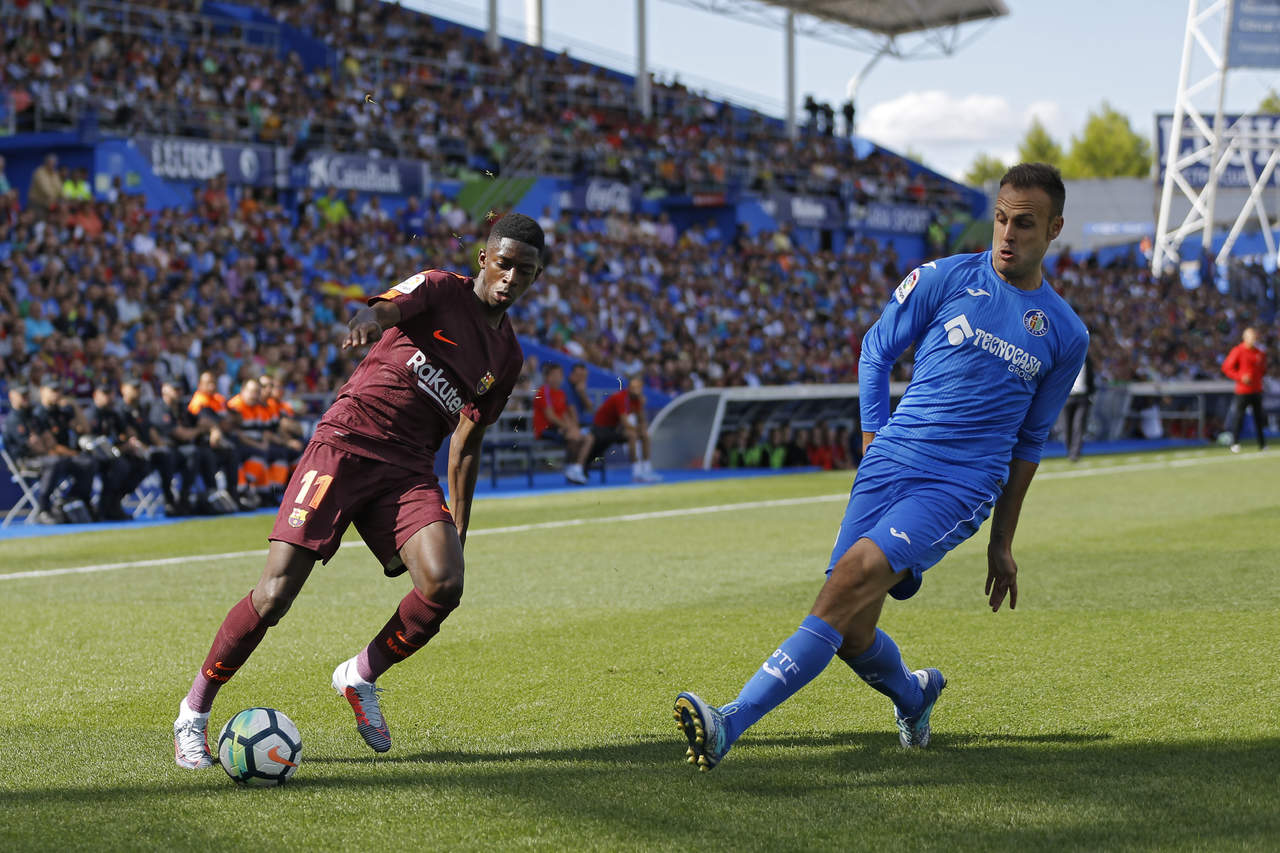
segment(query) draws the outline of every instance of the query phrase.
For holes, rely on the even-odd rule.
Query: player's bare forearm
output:
[[[1016,608],[1018,595],[1017,578],[1018,567],[1013,557],[1011,548],[1023,501],[1038,465],[1025,460],[1013,459],[1010,463],[1008,480],[1002,493],[995,505],[992,518],[991,534],[988,550],[988,573],[984,589],[993,612],[998,611],[1007,596],[1011,610]]]
[[[451,440],[448,473],[449,496],[453,504],[452,512],[460,539],[465,546],[470,509],[478,474],[485,427],[472,422],[468,417],[462,416]]]
[[[359,310],[349,323],[349,332],[342,344],[343,349],[359,347],[376,342],[381,336],[382,332],[399,322],[401,315],[399,307],[393,302],[380,300]]]
[[[876,434],[875,432],[862,431],[862,453],[865,455]]]
[[[1006,485],[994,507],[991,526],[990,543],[992,547],[1010,548],[1018,522],[1024,498],[1038,467],[1037,463],[1019,459],[1011,459]]]

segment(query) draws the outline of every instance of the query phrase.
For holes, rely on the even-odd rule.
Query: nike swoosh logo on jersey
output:
[[[972,296],[976,297],[983,296],[991,296],[990,292],[980,288],[976,290],[972,288],[966,288],[967,293]]]
[[[903,540],[910,544],[911,544],[911,540],[906,532],[900,531],[891,526],[889,533],[895,537]]]
[[[443,329],[437,329],[434,333],[433,337],[438,340],[449,344],[456,347],[459,345],[456,342],[446,337],[443,333]]]

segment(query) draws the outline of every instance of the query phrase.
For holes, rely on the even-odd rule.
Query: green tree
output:
[[[1129,176],[1146,177],[1150,171],[1152,158],[1150,142],[1135,132],[1126,117],[1104,101],[1099,110],[1090,114],[1080,135],[1072,137],[1070,149],[1061,166],[1064,177],[1072,179]]]
[[[1280,114],[1280,92],[1272,88],[1259,106],[1257,112],[1264,114]]]
[[[1007,170],[1007,166],[998,159],[983,152],[977,155],[965,176],[965,182],[971,186],[978,187],[991,180],[999,180]]]
[[[1064,155],[1062,148],[1050,135],[1038,118],[1034,118],[1018,148],[1019,161],[1024,163],[1035,162],[1042,162],[1057,166],[1061,165]]]

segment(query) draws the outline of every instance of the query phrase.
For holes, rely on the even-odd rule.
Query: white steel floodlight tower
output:
[[[1257,216],[1268,256],[1280,259],[1273,233],[1276,221],[1266,210],[1264,190],[1280,182],[1280,118],[1223,114],[1228,71],[1235,67],[1280,68],[1280,0],[1190,0],[1173,117],[1158,119],[1157,138],[1164,143],[1163,184],[1152,256],[1152,271],[1158,274],[1181,261],[1180,247],[1185,238],[1200,232],[1203,254],[1212,251],[1218,187],[1229,172],[1233,184],[1250,190],[1238,212],[1216,261],[1223,264],[1252,214]],[[1217,98],[1210,118],[1197,105],[1197,96],[1215,89]],[[1180,224],[1174,227],[1172,211],[1176,199],[1183,199],[1191,204]],[[1192,67],[1197,59],[1208,61],[1209,72],[1192,82]]]

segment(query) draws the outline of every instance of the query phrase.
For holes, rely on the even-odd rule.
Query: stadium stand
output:
[[[534,173],[600,176],[623,181],[645,191],[684,193],[735,186],[763,192],[773,190],[928,205],[937,210],[966,207],[958,186],[880,150],[860,159],[847,138],[813,132],[797,142],[786,138],[780,121],[691,92],[677,82],[656,84],[654,117],[648,121],[634,110],[630,77],[554,53],[511,42],[495,57],[474,32],[393,3],[368,3],[351,13],[312,3],[238,4],[261,12],[258,22],[177,11],[171,3],[81,2],[73,19],[69,8],[32,3],[5,6],[7,69],[18,131],[59,129],[90,124],[121,135],[160,134],[287,145],[296,161],[310,149],[363,152],[426,161],[438,176],[500,172],[514,150],[530,149],[538,156],[525,166]],[[306,63],[290,44],[313,56],[319,47],[328,61]]]
[[[812,130],[798,143],[786,138],[778,121],[668,84],[659,85],[652,121],[633,112],[627,76],[519,44],[492,57],[477,34],[391,4],[366,4],[353,15],[284,1],[258,7],[205,3],[200,13],[165,4],[94,2],[74,7],[17,2],[0,11],[4,37],[0,85],[18,132],[92,127],[101,132],[190,137],[281,145],[295,163],[315,149],[349,150],[424,161],[432,174],[421,195],[369,193],[281,181],[275,187],[228,181],[226,173],[181,182],[190,204],[166,205],[120,180],[88,182],[83,165],[47,164],[52,197],[39,205],[24,197],[27,179],[0,177],[0,352],[4,383],[36,384],[53,375],[81,400],[97,385],[140,379],[148,403],[164,380],[193,389],[202,370],[215,371],[219,392],[231,398],[246,380],[270,371],[304,422],[316,417],[355,364],[338,346],[346,321],[367,294],[419,267],[470,270],[486,226],[440,177],[500,171],[515,151],[533,151],[522,166],[535,173],[604,180],[633,190],[648,203],[592,210],[586,205],[548,204],[540,218],[552,245],[548,273],[512,316],[525,340],[619,376],[640,373],[652,391],[672,394],[706,387],[855,382],[860,341],[898,280],[929,253],[923,241],[899,243],[872,229],[844,227],[836,237],[781,216],[751,223],[664,207],[653,199],[730,188],[763,199],[776,192],[850,206],[889,202],[934,222],[971,204],[963,189],[894,154]],[[1247,322],[1273,331],[1280,281],[1258,266],[1232,268],[1230,292],[1182,286],[1177,276],[1153,277],[1136,251],[1105,262],[1062,252],[1049,273],[1091,328],[1099,376],[1104,382],[1216,379],[1219,361]],[[529,438],[525,382],[490,443],[489,474],[531,473],[559,456]],[[893,378],[910,379],[909,353]]]

